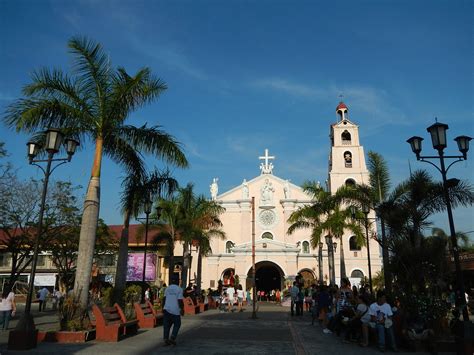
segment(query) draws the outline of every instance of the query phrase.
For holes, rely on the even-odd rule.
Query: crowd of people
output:
[[[334,334],[341,337],[343,342],[354,342],[363,347],[369,346],[369,340],[374,339],[379,349],[384,352],[387,348],[397,351],[399,345],[409,346],[410,343],[416,342],[423,343],[429,348],[433,347],[434,333],[426,319],[416,314],[409,314],[398,298],[388,301],[384,291],[380,290],[373,296],[366,287],[359,288],[352,286],[347,278],[342,278],[340,287],[314,284],[306,288],[296,280],[287,291],[291,301],[291,316],[302,316],[305,311],[312,316],[312,323],[319,322],[324,334]]]

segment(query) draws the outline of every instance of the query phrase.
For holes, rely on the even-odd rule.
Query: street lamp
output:
[[[444,156],[444,150],[447,146],[446,136],[446,132],[449,127],[445,124],[437,122],[426,129],[431,135],[433,148],[438,151],[438,155],[432,156],[421,156],[422,144],[423,138],[415,136],[407,140],[416,156],[417,160],[428,163],[436,168],[442,174],[443,190],[443,196],[446,204],[452,249],[452,253],[454,258],[458,292],[456,292],[456,305],[462,308],[463,317],[464,321],[469,321],[469,317],[465,301],[465,291],[464,282],[459,259],[459,253],[456,236],[452,212],[451,203],[448,190],[450,180],[447,180],[447,172],[452,165],[460,161],[467,160],[467,153],[469,149],[469,141],[473,138],[466,136],[459,136],[454,139],[457,143],[459,151],[463,154],[460,156]],[[445,159],[456,159],[446,168],[445,163]],[[434,163],[428,160],[439,160],[440,165],[439,167]]]
[[[365,216],[365,220],[364,220],[366,236],[367,252],[368,267],[369,279],[369,285],[371,294],[373,294],[372,277],[371,268],[370,249],[370,245],[368,227],[368,215],[370,211],[370,207],[369,205],[364,203],[363,205],[362,203],[362,212],[363,212]]]
[[[149,216],[151,212],[151,207],[152,203],[150,199],[148,197],[144,204],[144,211],[146,216],[145,229],[145,236],[144,255],[143,264],[142,283],[142,287],[141,302],[145,304],[145,288],[146,266],[147,248],[148,234]]]
[[[10,332],[9,336],[8,349],[13,350],[27,350],[36,347],[36,342],[37,332],[31,312],[31,306],[34,287],[34,281],[36,270],[43,224],[43,220],[49,177],[56,168],[61,165],[71,161],[79,142],[73,139],[66,139],[64,142],[68,158],[58,158],[54,159],[54,155],[59,151],[63,143],[64,137],[60,130],[51,128],[45,132],[45,143],[44,148],[40,143],[32,141],[27,143],[28,151],[29,164],[34,165],[40,168],[44,174],[44,180],[39,215],[37,231],[33,252],[33,257],[29,281],[28,290],[24,313],[20,319],[15,329]],[[47,152],[47,159],[43,160],[35,160],[35,158],[42,148]],[[52,168],[52,161],[61,162]],[[46,162],[46,169],[37,163]]]
[[[335,283],[335,277],[334,258],[334,254],[336,247],[337,249],[337,244],[336,242],[332,242],[332,237],[328,234],[325,238],[328,249],[328,261],[330,277],[330,283],[334,285]]]
[[[321,285],[323,282],[323,247],[323,243],[321,242],[319,242],[319,251],[318,255],[319,273],[319,278]]]
[[[144,255],[143,266],[142,279],[142,283],[141,302],[145,304],[145,295],[146,269],[147,247],[148,241],[149,219],[149,215],[151,214],[152,202],[150,198],[146,198],[148,199],[144,203],[144,211],[146,216],[145,219],[145,234]],[[161,207],[156,207],[156,215],[157,215],[156,219],[159,220],[161,216]],[[139,220],[141,218],[136,218]]]

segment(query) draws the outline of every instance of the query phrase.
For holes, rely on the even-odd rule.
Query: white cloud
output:
[[[325,104],[334,103],[336,98],[343,94],[343,99],[349,106],[349,111],[362,113],[361,119],[366,119],[370,120],[370,124],[369,129],[364,132],[368,135],[374,134],[387,124],[400,125],[408,125],[411,123],[404,112],[401,111],[392,101],[389,94],[384,90],[368,85],[346,85],[338,86],[334,85],[318,86],[314,86],[277,77],[257,79],[249,83],[250,86],[257,89],[267,89],[273,92],[280,92],[304,100],[308,100],[322,102]]]
[[[285,79],[279,78],[266,78],[257,80],[250,83],[250,85],[259,88],[267,88],[276,91],[281,91],[293,96],[312,99],[310,98],[316,99],[325,97],[326,95],[324,91],[320,89],[304,84],[289,81]]]

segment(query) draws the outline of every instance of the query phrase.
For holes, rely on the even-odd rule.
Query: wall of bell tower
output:
[[[348,119],[348,110],[345,104],[341,102],[337,108],[338,120],[335,124],[331,125],[330,133],[331,149],[329,159],[329,187],[332,194],[342,185],[352,183],[365,184],[369,184],[369,174],[366,166],[363,146],[360,145],[359,136],[359,127]]]

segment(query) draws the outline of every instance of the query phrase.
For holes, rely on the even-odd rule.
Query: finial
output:
[[[435,117],[435,121],[437,124],[438,121],[437,117]]]

